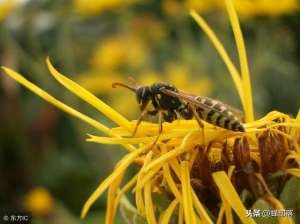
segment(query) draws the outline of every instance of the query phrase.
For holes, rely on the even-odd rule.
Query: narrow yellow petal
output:
[[[296,128],[293,128],[291,131],[291,136],[294,136],[295,141],[298,137],[299,135],[299,133],[296,134]],[[296,124],[299,124],[300,126],[300,109],[298,112],[295,120]]]
[[[245,105],[243,86],[240,75],[229,56],[224,47],[214,32],[205,21],[196,11],[192,10],[191,12],[190,10],[190,14],[194,19],[197,23],[203,30],[209,38],[215,47],[225,64],[233,80],[239,95],[241,102],[245,111],[246,108]]]
[[[219,212],[216,224],[222,224],[223,222],[223,218],[225,210],[225,208],[223,204],[222,205]]]
[[[198,214],[201,218],[201,221],[206,224],[212,224],[213,222],[209,216],[205,209],[199,200],[196,194],[192,188],[192,195],[193,203]]]
[[[148,164],[152,158],[153,153],[151,150],[146,156],[144,163],[141,169],[140,169],[136,185],[135,192],[135,199],[137,208],[139,212],[143,215],[145,214],[145,208],[142,191],[143,189],[140,185],[143,183],[141,182],[146,172],[144,172],[145,168]]]
[[[285,172],[292,175],[300,178],[300,169],[298,168],[289,168],[291,169],[286,169]]]
[[[145,172],[150,171],[148,170],[152,169],[157,166],[161,166],[160,167],[167,161],[174,158],[179,155],[183,153],[187,150],[189,150],[193,148],[193,145],[196,145],[198,139],[196,138],[199,138],[199,132],[191,132],[185,136],[181,143],[179,147],[172,150],[164,154],[158,158],[150,162],[149,165],[145,167]]]
[[[125,186],[119,191],[115,200],[115,210],[117,210],[119,203],[124,194],[131,188],[134,186],[137,180],[138,176],[138,174],[137,174],[128,182],[127,182]]]
[[[46,60],[50,73],[54,76],[55,79],[72,92],[88,103],[99,111],[101,112],[107,117],[120,126],[124,127],[130,130],[130,124],[128,120],[109,106],[102,101],[94,95],[73,81],[61,74],[54,68],[49,59],[48,57]]]
[[[153,169],[148,172],[145,172],[145,173],[141,179],[139,181],[139,185],[132,191],[136,191],[135,190],[140,188],[140,189],[144,187],[144,185],[148,182],[156,175],[157,175],[160,169],[160,166],[159,168]]]
[[[90,208],[95,202],[110,185],[125,171],[128,167],[145,149],[146,148],[141,148],[126,155],[118,164],[119,164],[110,176],[109,176],[101,183],[84,204],[81,214],[81,218],[85,217]]]
[[[179,209],[178,220],[178,224],[183,224],[184,222],[184,216],[183,203],[180,203]]]
[[[225,201],[223,197],[221,194],[222,200],[222,204],[219,212],[218,219],[217,223],[223,222],[222,221],[224,213],[225,215],[226,213],[226,223],[228,223],[233,222],[232,217],[232,212],[230,207],[229,206],[229,205],[226,200]],[[231,179],[232,175],[235,168],[235,166],[230,166],[228,170],[228,176],[231,181]]]
[[[43,99],[48,102],[65,112],[77,118],[78,118],[88,124],[105,133],[105,134],[109,134],[109,128],[95,120],[83,114],[72,108],[61,102],[52,96],[23,77],[23,76],[16,72],[8,68],[4,67],[1,68],[6,72],[7,76],[8,75],[15,80],[24,86]]]
[[[225,198],[224,200],[224,195],[223,197],[221,193],[221,196],[224,207],[226,222],[228,224],[234,224],[232,213],[232,211],[230,205],[226,200]]]
[[[116,195],[122,180],[124,176],[124,171],[123,173],[119,175],[116,179],[110,186],[108,192],[107,201],[107,205],[105,219],[105,223],[108,224],[114,223],[115,218],[116,214]]]
[[[167,208],[162,214],[160,218],[160,219],[159,223],[162,224],[169,224],[170,222],[170,220],[178,203],[178,199],[174,199]]]
[[[127,138],[118,138],[102,137],[91,135],[88,136],[91,137],[86,140],[89,142],[95,142],[103,144],[135,144],[148,143],[152,143],[156,138],[156,136],[152,137],[139,137],[133,138],[135,137]],[[160,140],[166,140],[180,137],[184,134],[180,133],[173,133],[169,134],[163,134],[160,136]]]
[[[181,194],[178,189],[175,182],[172,177],[171,174],[169,167],[169,166],[166,162],[163,166],[163,170],[164,176],[169,187],[171,191],[178,200],[178,201],[182,201]]]
[[[137,209],[140,213],[140,214],[144,215],[145,213],[145,208],[142,192],[143,189],[141,188],[137,188],[137,190],[135,192],[135,204],[136,202]],[[138,184],[137,185],[138,187]]]
[[[163,164],[169,160],[170,160],[176,157],[184,152],[178,148],[176,149],[175,149],[166,153],[167,154],[161,155],[161,156],[150,163],[149,164],[145,169],[145,172],[147,172],[151,169],[155,169],[155,168],[163,166]]]
[[[252,97],[252,93],[250,77],[247,58],[246,50],[244,42],[243,37],[238,18],[236,11],[233,4],[232,0],[226,0],[226,4],[228,13],[230,18],[231,24],[235,38],[236,44],[237,46],[240,63],[241,69],[242,81],[244,92],[245,111],[245,120],[246,122],[250,122],[254,120],[254,115]]]
[[[156,224],[157,222],[155,216],[155,212],[152,199],[152,190],[151,192],[152,186],[151,180],[145,184],[144,193],[145,207],[145,211],[146,217],[148,224]]]
[[[192,224],[196,223],[196,219],[193,206],[192,197],[191,186],[190,182],[189,169],[189,165],[187,161],[183,161],[180,165],[181,179],[182,191],[182,195],[184,214],[186,224]]]
[[[230,180],[227,175],[224,171],[221,171],[213,173],[213,178],[220,192],[225,199],[235,211],[243,223],[248,224],[248,223],[255,224],[254,220],[251,218],[246,217],[246,210],[238,195],[233,186]]]

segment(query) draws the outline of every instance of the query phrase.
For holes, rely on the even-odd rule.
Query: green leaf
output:
[[[251,209],[252,212],[252,214],[255,209],[259,210],[260,214],[260,217],[254,217],[252,216],[256,223],[259,224],[276,224],[277,222],[277,218],[275,217],[271,217],[271,215],[263,215],[267,213],[264,212],[268,212],[274,209],[264,200],[260,198],[254,203]]]
[[[300,178],[295,177],[291,177],[286,183],[281,193],[280,198],[281,202],[282,202],[286,209],[295,209],[296,207],[297,202],[300,200]]]
[[[127,224],[147,224],[147,223],[144,217],[141,216],[138,211],[130,202],[125,196],[123,196],[120,202],[120,210],[122,217]]]

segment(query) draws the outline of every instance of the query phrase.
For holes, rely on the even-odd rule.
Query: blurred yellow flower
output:
[[[54,207],[54,202],[50,194],[47,190],[47,189],[40,187],[36,187],[38,188],[34,188],[26,194],[24,202],[24,207],[30,212],[34,215],[42,216],[47,215],[51,213]]]
[[[264,16],[278,16],[295,12],[300,9],[300,4],[298,0],[234,0],[235,7],[241,17]],[[223,10],[226,6],[223,1],[217,0],[207,0],[203,1],[195,0],[186,0],[182,2],[175,0],[163,0],[163,9],[169,14],[176,14],[182,12],[182,8],[181,3],[187,9],[193,9],[200,13],[204,13],[217,10]]]
[[[168,64],[165,69],[166,75],[166,81],[169,82],[173,84],[180,89],[193,93],[193,94],[207,96],[211,95],[213,88],[212,81],[200,74],[194,74],[188,70],[186,66],[178,64]]]
[[[95,50],[94,55],[91,60],[92,65],[99,68],[106,69],[114,69],[118,67],[124,63],[126,55],[126,51],[124,51],[124,42],[122,42],[122,39],[118,38],[110,38],[103,41],[97,46]]]
[[[223,1],[215,0],[207,0],[203,1],[193,0],[185,0],[184,3],[187,10],[193,9],[197,11],[197,12],[204,13],[209,11],[219,9],[221,5],[222,7]]]
[[[16,1],[14,0],[4,0],[0,1],[0,23],[3,20],[15,9],[16,5]]]
[[[81,15],[86,16],[93,16],[98,15],[104,12],[121,8],[121,7],[125,7],[137,1],[135,0],[73,0],[73,3],[75,11]]]
[[[162,39],[166,37],[166,30],[163,23],[158,18],[146,13],[142,14],[135,18],[130,26],[131,32],[136,37],[132,39],[140,39],[140,41],[146,42],[143,44],[149,45],[149,44],[162,41]]]
[[[235,2],[234,0],[235,6],[236,8],[239,13],[240,16],[246,16],[244,17],[255,16],[280,16],[280,15],[292,13],[300,9],[300,2],[297,0],[254,0],[256,1],[250,0],[236,0]]]
[[[95,94],[101,94],[106,95],[112,91],[112,83],[118,80],[119,81],[124,81],[122,75],[117,73],[117,72],[102,71],[96,70],[92,70],[94,71],[88,71],[77,75],[76,80],[79,84]]]
[[[134,67],[138,67],[145,63],[147,58],[147,48],[142,40],[138,38],[133,35],[120,34],[115,36],[109,37],[101,41],[96,48],[93,56],[91,60],[92,66],[100,70],[114,70],[126,66]]]
[[[208,36],[217,50],[227,67],[236,87],[245,115],[245,132],[235,132],[223,129],[203,121],[204,126],[200,129],[196,120],[177,120],[171,123],[164,122],[162,133],[154,146],[153,142],[158,136],[158,125],[154,123],[142,122],[135,137],[131,136],[137,121],[129,121],[119,113],[79,85],[58,72],[47,58],[48,69],[54,78],[73,93],[94,107],[115,123],[117,127],[111,128],[64,104],[35,85],[13,70],[3,67],[7,74],[42,98],[68,113],[82,120],[103,133],[109,137],[89,135],[87,141],[96,143],[122,145],[128,152],[116,165],[114,170],[97,188],[88,199],[83,207],[81,216],[84,218],[95,201],[108,189],[106,220],[106,224],[114,223],[116,212],[119,204],[125,193],[132,189],[135,196],[136,211],[139,216],[144,217],[149,224],[163,223],[167,224],[173,216],[180,223],[192,224],[197,223],[213,223],[212,216],[218,217],[216,223],[225,223],[232,224],[238,219],[239,223],[255,223],[254,219],[246,216],[246,206],[238,194],[243,190],[247,190],[252,197],[265,200],[273,209],[280,210],[284,209],[283,205],[270,190],[267,176],[281,170],[284,179],[294,176],[300,177],[300,111],[295,119],[278,111],[272,111],[262,118],[255,120],[253,105],[252,91],[246,51],[236,11],[231,0],[226,0],[226,5],[238,51],[240,70],[236,68],[224,47],[204,19],[192,10],[191,15]],[[134,164],[139,166],[136,175],[121,188],[121,184],[128,167]],[[169,200],[165,200],[167,207],[158,214],[158,206],[152,198],[154,191],[162,198],[166,195]],[[279,224],[290,224],[294,222],[291,217],[276,217]],[[278,187],[282,184],[278,179]]]

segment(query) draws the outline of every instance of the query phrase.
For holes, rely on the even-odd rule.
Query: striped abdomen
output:
[[[201,119],[205,120],[207,122],[215,125],[229,130],[236,131],[244,132],[245,130],[241,122],[226,106],[219,102],[219,101],[204,97],[198,96],[198,97],[194,98],[202,104],[206,106],[206,107],[197,106],[196,110],[198,113]]]

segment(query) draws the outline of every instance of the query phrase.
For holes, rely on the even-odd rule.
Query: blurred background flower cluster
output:
[[[79,83],[130,119],[136,119],[139,113],[134,94],[124,89],[113,89],[110,85],[114,82],[128,82],[128,77],[133,77],[139,84],[150,84],[157,81],[169,82],[186,91],[219,99],[241,109],[234,86],[222,61],[209,41],[188,14],[189,9],[194,9],[207,19],[219,36],[233,58],[237,59],[234,41],[222,0],[162,0],[158,1],[132,0],[0,0],[0,64],[13,68],[35,83],[65,102],[107,124],[111,125],[105,118],[59,86],[50,76],[45,65],[45,57],[49,56],[60,71]],[[102,179],[109,174],[115,163],[123,153],[117,147],[88,144],[84,141],[87,133],[96,133],[93,129],[87,127],[79,121],[70,118],[22,88],[8,77],[0,75],[0,208],[9,211],[29,211],[34,215],[33,223],[82,223],[79,219],[80,210],[87,197]],[[235,4],[240,17],[248,52],[253,88],[255,110],[258,118],[271,109],[295,115],[299,109],[300,89],[300,0],[234,0]],[[105,199],[101,199],[85,223],[102,223],[105,206]]]

